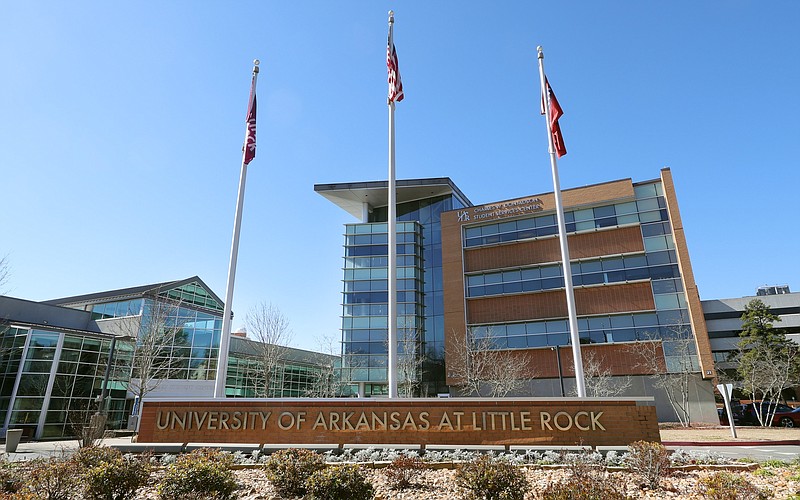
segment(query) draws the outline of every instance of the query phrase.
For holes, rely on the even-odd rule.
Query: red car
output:
[[[773,420],[773,426],[792,427],[800,427],[800,406],[790,411],[776,411]]]

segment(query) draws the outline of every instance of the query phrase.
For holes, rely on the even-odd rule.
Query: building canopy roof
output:
[[[338,183],[328,184],[315,184],[314,190],[355,217],[360,219],[363,212],[363,203],[368,203],[370,207],[383,207],[388,205],[388,181],[369,181],[365,182]],[[466,206],[473,205],[448,176],[439,178],[411,179],[396,180],[397,203],[401,203],[428,198],[452,194]]]
[[[71,307],[93,303],[101,303],[124,300],[146,296],[153,297],[158,296],[213,310],[220,311],[224,310],[224,302],[197,276],[184,279],[145,285],[54,299],[41,302],[44,304]]]

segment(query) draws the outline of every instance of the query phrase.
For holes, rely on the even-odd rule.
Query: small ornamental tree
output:
[[[448,366],[449,376],[457,380],[465,395],[474,395],[480,397],[505,397],[523,388],[528,380],[536,377],[536,370],[532,365],[530,355],[521,351],[511,351],[499,348],[500,340],[494,330],[489,326],[479,328],[468,328],[464,334],[454,334],[452,343],[448,344],[448,361],[452,358],[454,362]]]
[[[293,337],[288,318],[282,313],[278,307],[270,303],[260,302],[249,310],[245,318],[246,331],[256,342],[256,362],[253,366],[251,375],[260,382],[256,389],[256,397],[280,397],[282,388],[282,371],[289,345]]]
[[[754,403],[756,416],[761,425],[771,426],[777,407],[777,403],[782,397],[783,391],[797,383],[800,376],[800,347],[786,336],[783,330],[774,327],[773,324],[782,320],[772,313],[767,305],[758,299],[754,299],[746,305],[744,313],[741,318],[742,326],[736,359],[738,363],[737,374],[741,381],[743,391],[748,394]]]

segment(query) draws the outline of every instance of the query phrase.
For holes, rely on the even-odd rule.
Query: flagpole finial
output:
[[[391,10],[388,12],[389,18],[389,23],[392,24],[393,24],[394,20],[394,14],[393,10]]]
[[[254,66],[253,69],[253,73],[255,74],[259,73],[259,67],[260,61],[257,59],[256,58],[253,62]]]
[[[538,46],[537,47],[538,57],[539,59],[543,59],[543,49],[541,45],[540,45]]]

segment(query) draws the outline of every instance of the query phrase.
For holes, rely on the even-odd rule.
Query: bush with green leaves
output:
[[[306,492],[306,481],[313,473],[324,468],[325,464],[324,458],[319,454],[310,450],[302,449],[287,449],[274,452],[264,464],[265,473],[267,477],[281,495],[293,497],[303,496]]]
[[[703,498],[711,500],[747,500],[764,499],[772,497],[768,493],[761,490],[749,482],[743,477],[737,474],[721,471],[700,478],[697,485],[697,492]]]
[[[468,490],[472,497],[488,500],[523,500],[525,494],[530,488],[523,471],[519,468],[505,461],[494,459],[486,454],[475,460],[459,465],[455,477],[456,483],[462,488]]]
[[[639,476],[646,486],[653,490],[658,489],[661,479],[667,475],[670,464],[669,452],[662,444],[654,442],[638,441],[628,445],[628,454],[626,462],[631,471]]]
[[[409,456],[400,456],[395,459],[385,468],[384,473],[387,479],[388,485],[393,489],[400,490],[409,488],[415,485],[415,482],[425,468],[425,463],[421,458]]]
[[[67,500],[82,498],[82,476],[83,469],[78,462],[74,460],[55,457],[51,457],[47,459],[37,459],[32,461],[27,468],[22,487],[18,494],[20,498],[30,498],[52,500]]]
[[[316,500],[370,500],[373,496],[373,487],[361,473],[357,465],[339,465],[328,467],[317,471],[310,476],[306,482],[307,493]]]
[[[231,455],[214,449],[202,448],[178,457],[175,462],[167,467],[163,476],[157,487],[158,497],[165,500],[198,499],[226,499],[233,498],[237,486],[232,469],[233,461]]]
[[[142,455],[135,457],[124,457],[120,455],[109,460],[101,462],[87,469],[84,474],[86,498],[94,500],[126,500],[134,497],[138,489],[146,484],[150,476],[151,468],[149,462],[149,455]]]

